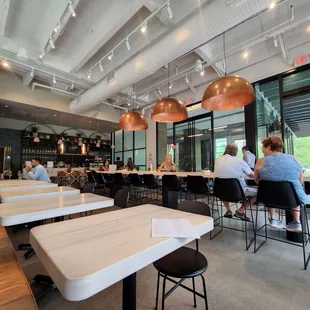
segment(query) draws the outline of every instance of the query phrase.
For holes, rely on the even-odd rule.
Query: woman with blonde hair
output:
[[[174,164],[173,165],[172,155],[168,154],[167,154],[165,158],[165,161],[161,164],[157,170],[160,172],[175,172],[176,170],[176,168]]]

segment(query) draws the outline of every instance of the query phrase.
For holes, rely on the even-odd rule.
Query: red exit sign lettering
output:
[[[309,62],[309,55],[304,55],[302,56],[301,56],[295,59],[295,66],[300,66]]]

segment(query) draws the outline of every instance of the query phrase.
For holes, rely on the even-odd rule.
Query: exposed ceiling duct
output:
[[[167,64],[217,36],[244,21],[258,14],[269,7],[271,0],[236,0],[227,6],[227,0],[218,0],[212,2],[205,6],[196,14],[151,47],[140,53],[131,60],[115,71],[115,80],[108,84],[104,81],[102,81],[81,95],[79,100],[73,100],[70,104],[70,109],[75,113],[81,113],[100,104],[103,101],[119,92],[128,86],[133,84],[145,78]],[[203,21],[200,16],[204,16]]]

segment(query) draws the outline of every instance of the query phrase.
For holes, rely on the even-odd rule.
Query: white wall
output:
[[[0,99],[46,108],[54,110],[73,114],[69,108],[69,104],[72,98],[60,95],[45,89],[36,88],[32,91],[31,87],[23,85],[20,77],[11,72],[0,70]],[[118,110],[111,107],[102,105],[83,113],[83,116],[92,117],[113,122],[118,122],[122,113]]]

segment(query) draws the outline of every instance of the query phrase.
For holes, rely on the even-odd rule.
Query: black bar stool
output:
[[[160,201],[159,200],[159,194],[161,190],[161,187],[159,186],[157,181],[154,175],[152,174],[144,174],[143,177],[144,184],[146,189],[146,196],[147,202],[149,202],[152,204],[156,204],[161,205]]]
[[[197,195],[199,200],[200,198],[204,203],[204,198],[208,198],[207,199],[208,204],[210,201],[210,197],[214,196],[213,195],[210,191],[208,186],[203,176],[194,176],[188,175],[187,178],[187,190],[186,199],[191,199],[192,195],[194,196],[194,200],[197,200]]]
[[[259,180],[258,190],[257,201],[265,205],[265,208],[268,207],[277,209],[282,210],[290,211],[290,210],[300,206],[300,212],[302,231],[301,233],[296,232],[295,234],[301,234],[301,245],[289,241],[283,240],[277,238],[269,237],[267,233],[267,214],[265,209],[265,224],[259,228],[257,227],[258,211],[258,205],[256,211],[256,216],[254,236],[254,253],[256,253],[265,242],[269,239],[289,244],[303,248],[303,252],[304,268],[306,271],[310,258],[310,254],[306,257],[306,247],[309,241],[309,225],[307,215],[306,206],[301,204],[297,195],[294,187],[292,183],[287,181],[275,181]],[[257,235],[266,238],[257,248]],[[265,235],[259,234],[259,231],[265,227]]]
[[[180,196],[180,201],[182,201],[182,193],[183,189],[176,175],[163,175],[162,179],[162,183],[163,193],[162,195],[163,205],[170,208],[177,209],[178,201],[178,200]]]
[[[212,236],[212,233],[210,233],[210,238],[212,239],[222,232],[224,227],[225,228],[245,233],[246,245],[246,250],[248,250],[252,243],[254,239],[254,237],[249,244],[248,241],[247,222],[249,221],[244,220],[245,225],[244,229],[240,229],[222,225],[224,217],[222,211],[223,205],[223,201],[237,204],[238,203],[242,203],[248,200],[250,201],[251,197],[246,197],[238,179],[232,178],[215,178],[214,182],[213,193],[217,205],[217,210],[219,210],[220,215],[218,218],[214,219],[214,223],[218,221],[219,223],[217,226],[221,227],[220,228],[219,232]],[[254,234],[254,223],[252,207],[250,202],[251,219],[250,223],[252,223],[253,229]],[[218,205],[219,201],[221,204],[220,206]],[[241,220],[232,218],[234,220]],[[246,208],[245,210],[245,216],[246,214]],[[214,211],[214,204],[213,209]]]
[[[137,173],[130,173],[128,178],[130,187],[132,190],[133,195],[130,196],[134,199],[134,203],[136,204],[139,204],[144,202],[146,197],[145,194],[145,188],[143,183],[140,177]]]
[[[182,247],[175,251],[160,259],[153,264],[158,272],[156,300],[156,304],[155,309],[158,309],[159,290],[160,280],[161,276],[163,279],[162,308],[164,310],[165,299],[171,295],[179,286],[193,293],[194,301],[194,307],[197,307],[196,300],[196,296],[203,298],[205,302],[205,309],[208,309],[207,293],[205,280],[203,274],[208,269],[208,262],[206,258],[199,250],[198,240],[196,238],[196,249],[186,247]],[[202,202],[192,201],[188,200],[181,202],[178,206],[178,210],[203,215],[210,216],[210,209],[208,205]],[[195,285],[195,278],[200,276],[203,284],[203,294],[196,292]],[[182,284],[187,279],[192,279],[193,290],[190,288]],[[166,284],[167,280],[175,284],[168,292],[165,292]],[[173,278],[180,279],[179,281],[174,280]]]

